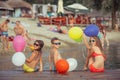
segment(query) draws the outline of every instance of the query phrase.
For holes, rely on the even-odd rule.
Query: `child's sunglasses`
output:
[[[56,45],[61,45],[61,43],[59,42],[55,42],[57,43],[52,43]]]
[[[39,46],[39,44],[35,43],[34,44],[35,46]]]
[[[89,40],[89,42],[95,42],[95,40]]]

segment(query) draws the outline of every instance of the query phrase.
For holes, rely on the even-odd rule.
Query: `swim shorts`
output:
[[[31,68],[25,64],[23,66],[23,70],[26,72],[34,72],[34,69]]]
[[[6,31],[4,32],[2,32],[2,36],[4,36],[8,37],[8,32]]]

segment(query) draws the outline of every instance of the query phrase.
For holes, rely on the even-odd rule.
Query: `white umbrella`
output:
[[[77,3],[73,3],[75,4],[69,5],[65,8],[69,9],[67,10],[71,10],[75,12],[88,12],[89,10],[89,9],[81,4]]]
[[[69,8],[77,9],[84,10],[88,10],[88,8],[78,3],[75,3],[71,5],[66,6]]]
[[[59,12],[64,13],[63,2],[63,0],[59,0],[58,3],[58,8],[57,13],[61,13]]]

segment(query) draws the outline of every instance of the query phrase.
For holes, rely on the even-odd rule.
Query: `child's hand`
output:
[[[52,67],[50,67],[50,71],[52,71]]]
[[[86,71],[87,69],[88,68],[84,66],[83,70]]]
[[[28,62],[27,58],[25,61],[26,62]]]
[[[42,72],[44,70],[40,69],[39,68],[39,72]]]

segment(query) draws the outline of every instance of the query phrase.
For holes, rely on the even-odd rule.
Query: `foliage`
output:
[[[119,0],[63,0],[64,2],[64,6],[74,3],[80,3],[85,5],[90,8],[92,8],[98,10],[105,9],[106,11],[110,11],[112,8],[113,1],[114,1],[116,6],[116,10],[120,10],[120,4]],[[57,4],[58,2],[58,0],[23,0],[26,1],[32,4],[36,3],[41,4],[46,4],[50,3],[53,4]],[[6,0],[1,0],[4,1]]]
[[[41,4],[48,4],[48,3],[52,4],[56,4],[57,6],[58,0],[23,0],[26,1],[32,4],[36,3]],[[64,6],[74,3],[82,3],[84,1],[82,0],[63,0],[64,2]]]

